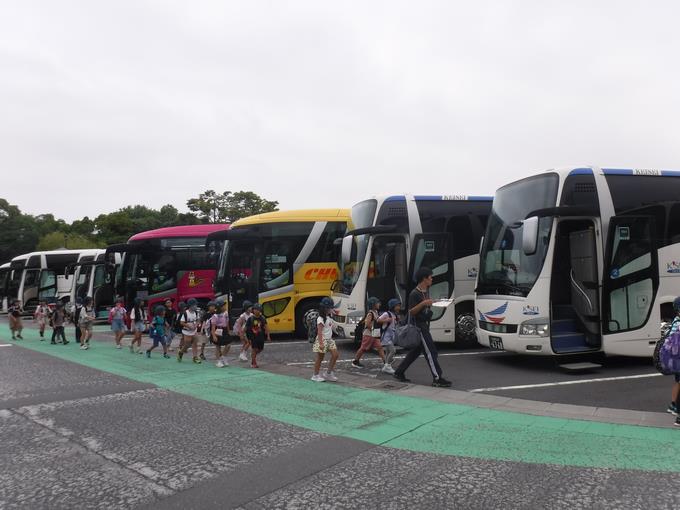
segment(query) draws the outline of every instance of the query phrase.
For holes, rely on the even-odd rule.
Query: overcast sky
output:
[[[186,200],[205,190],[251,190],[279,203],[282,209],[327,206],[347,207],[375,193],[399,192],[492,194],[499,185],[546,169],[569,164],[680,169],[680,2],[571,1],[358,2],[288,1],[55,1],[0,1],[0,195],[31,214],[51,212],[70,221],[139,203],[157,207],[169,202],[184,211]]]

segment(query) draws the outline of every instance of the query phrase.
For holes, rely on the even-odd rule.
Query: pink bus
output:
[[[204,307],[208,301],[214,299],[213,283],[216,273],[216,262],[222,246],[205,245],[209,234],[230,228],[228,224],[203,224],[196,225],[169,227],[138,233],[130,238],[127,243],[109,246],[106,254],[123,253],[122,262],[116,272],[116,293],[124,298],[128,308],[136,297],[141,297],[147,302],[150,312],[157,305],[171,298],[175,309],[178,302],[194,298],[199,301],[199,306]]]

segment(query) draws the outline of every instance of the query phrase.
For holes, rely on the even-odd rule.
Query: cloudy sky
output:
[[[110,1],[0,0],[0,195],[33,215],[48,212],[70,220],[139,203],[157,207],[169,202],[183,210],[187,199],[205,190],[252,190],[284,207],[347,206],[375,193],[399,192],[492,194],[503,183],[555,166],[585,164],[654,168],[680,168],[680,4],[675,1],[534,1],[342,1]]]

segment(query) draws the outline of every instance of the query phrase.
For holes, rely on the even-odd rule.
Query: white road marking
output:
[[[0,347],[5,347],[12,346],[12,344],[0,344]]]
[[[494,353],[494,351],[476,351],[472,352],[448,353],[443,353],[438,354],[439,357],[448,356],[461,356],[474,355]],[[315,363],[312,359],[311,361],[299,362],[295,362],[287,363],[288,366],[303,365],[312,365]],[[337,363],[350,363],[355,358],[350,358],[346,359],[341,359],[337,360]],[[396,359],[403,359],[406,355],[398,355],[393,358]],[[375,360],[371,356],[368,361]]]
[[[506,390],[525,389],[570,385],[603,382],[636,379],[640,379],[660,376],[663,374],[657,373],[653,373],[649,374],[642,374],[627,376],[621,376],[601,378],[575,380],[547,383],[522,385],[499,387],[480,388],[469,390],[471,392],[490,392]]]

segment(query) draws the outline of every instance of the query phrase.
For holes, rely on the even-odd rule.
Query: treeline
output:
[[[156,209],[141,205],[127,206],[116,211],[99,215],[93,219],[87,217],[68,223],[50,213],[36,216],[22,213],[18,207],[9,203],[6,199],[0,198],[0,263],[9,261],[13,257],[27,252],[65,248],[69,249],[106,247],[111,244],[125,242],[131,236],[138,232],[170,226],[210,223],[232,222],[251,215],[277,210],[278,202],[266,200],[253,192],[247,191],[217,193],[213,190],[208,190],[198,196],[187,201],[188,212],[181,212],[174,206],[169,204]]]

